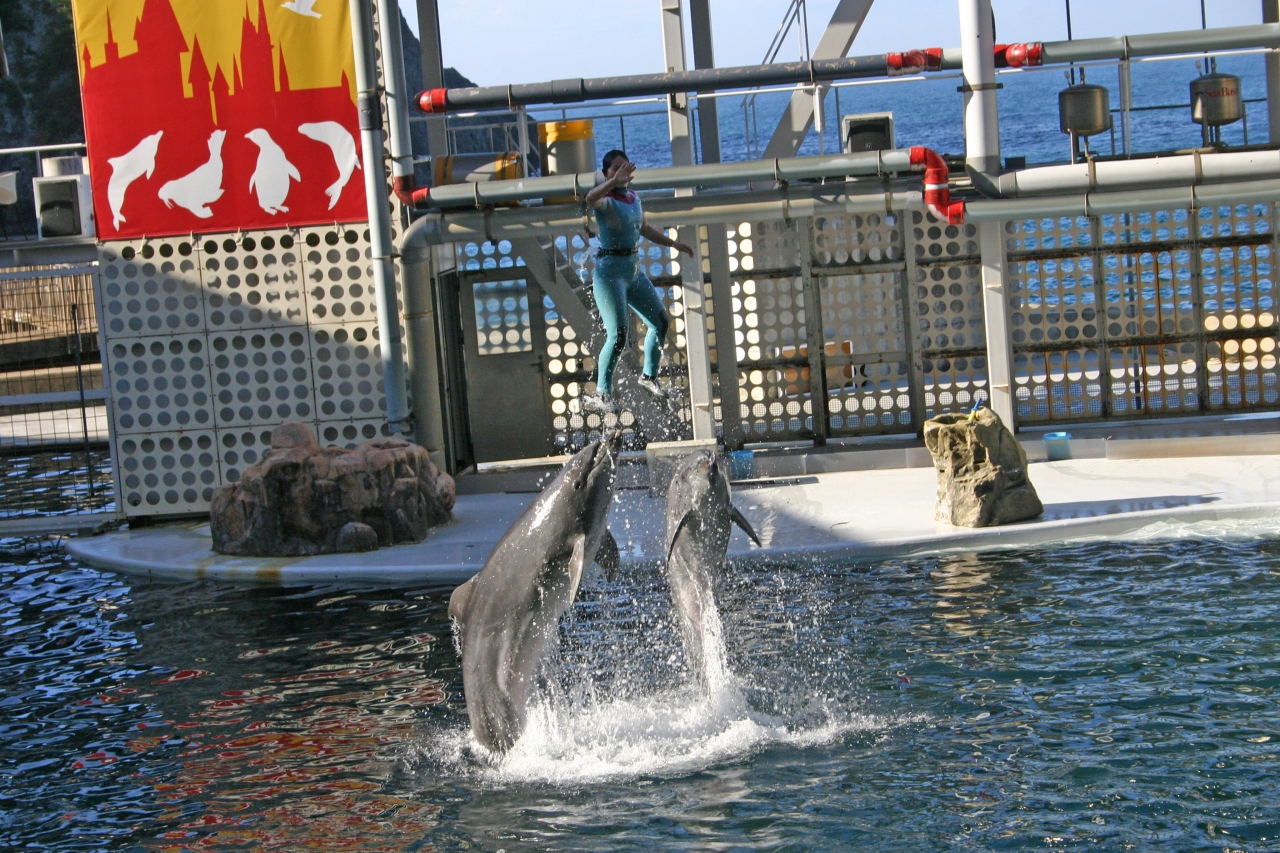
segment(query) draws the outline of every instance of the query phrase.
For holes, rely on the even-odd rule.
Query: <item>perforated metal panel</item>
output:
[[[986,369],[985,319],[981,289],[977,228],[974,224],[953,225],[939,221],[931,212],[912,211],[910,217],[914,267],[913,285],[910,302],[915,339],[921,361],[920,400],[922,419],[970,409],[978,401],[988,399],[988,379]]]
[[[1009,291],[1017,414],[1021,423],[1190,414],[1213,410],[1274,405],[1279,402],[1275,358],[1277,323],[1272,262],[1275,229],[1272,205],[1240,205],[1213,208],[1164,208],[1091,218],[1080,216],[1009,223]]]
[[[477,344],[480,354],[486,355],[497,353],[532,352],[533,348],[530,324],[528,286],[524,278],[474,283],[472,291],[472,303],[474,307],[478,332]],[[568,346],[577,351],[570,341]]]
[[[367,235],[363,228],[331,227],[225,236],[115,242],[101,246],[106,349],[122,503],[128,516],[206,512],[215,486],[234,481],[269,448],[271,428],[289,420],[310,423],[325,442],[350,445],[382,433],[385,408]]]
[[[623,410],[618,416],[587,413],[582,408],[582,397],[595,391],[596,354],[604,340],[597,319],[593,336],[585,341],[558,311],[552,297],[543,295],[539,304],[531,304],[521,290],[525,279],[501,274],[508,268],[520,275],[526,264],[508,241],[459,243],[456,249],[464,290],[471,289],[470,307],[475,311],[478,349],[482,353],[527,351],[542,356],[554,449],[560,452],[574,452],[596,437],[606,427],[622,428],[625,446],[638,449],[657,437],[644,434],[626,396],[621,399]],[[683,308],[678,262],[672,260],[670,250],[645,241],[640,245],[640,259],[671,317],[661,368],[664,380],[676,388],[676,416],[679,422],[689,424]],[[558,235],[548,241],[555,251],[555,264],[596,318],[591,288],[596,240],[579,232]],[[633,315],[630,342],[625,358],[637,359],[638,345],[648,331],[642,321]],[[543,343],[527,333],[532,310],[541,310],[545,339]],[[479,341],[479,329],[485,329],[485,341]]]
[[[731,266],[735,271],[734,302],[743,427],[749,441],[915,431],[926,416],[972,406],[976,397],[985,396],[985,346],[981,294],[978,278],[976,227],[939,224],[929,213],[913,212],[904,217],[898,213],[747,223],[731,234]],[[805,305],[821,309],[820,324],[811,328]],[[816,392],[825,397],[815,416],[811,400]]]

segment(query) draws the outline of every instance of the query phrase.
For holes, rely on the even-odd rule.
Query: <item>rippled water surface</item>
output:
[[[444,590],[254,589],[211,584],[145,582],[83,568],[55,553],[11,557],[0,573],[0,850],[288,851],[567,850],[1079,850],[1280,850],[1280,544],[1186,541],[895,561],[865,567],[731,568],[721,600],[730,679],[710,694],[692,685],[683,665],[661,574],[636,569],[613,585],[589,579],[566,627],[526,735],[503,764],[488,762],[469,743]]]

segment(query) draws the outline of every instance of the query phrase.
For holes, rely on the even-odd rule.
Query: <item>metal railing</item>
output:
[[[10,268],[0,272],[0,469],[4,473],[0,491],[0,518],[105,512],[114,505],[108,448],[107,397],[100,355],[94,265]]]

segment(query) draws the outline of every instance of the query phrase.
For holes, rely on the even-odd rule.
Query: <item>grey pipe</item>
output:
[[[1013,221],[1053,216],[1133,212],[1158,208],[1181,208],[1192,209],[1226,203],[1230,204],[1272,202],[1280,200],[1280,179],[1210,185],[1197,185],[1125,192],[1089,193],[1066,196],[1004,200],[982,200],[969,203],[966,210],[967,220],[976,222],[993,221]]]
[[[1043,64],[1048,65],[1067,63],[1198,53],[1212,51],[1280,47],[1280,24],[1262,24],[1248,26],[1075,40],[1043,43]]]
[[[979,187],[987,195],[994,198],[1019,198],[1074,193],[1227,183],[1251,179],[1280,178],[1280,152],[1272,150],[1181,155],[1130,160],[1110,161],[1038,167],[1010,172],[991,178],[989,183]]]
[[[419,95],[419,105],[424,111],[436,113],[469,110],[507,109],[543,104],[577,103],[594,100],[662,95],[683,92],[704,92],[851,79],[883,77],[891,73],[887,54],[870,56],[695,70],[660,74],[571,79],[530,84],[430,90]],[[1109,60],[1209,51],[1280,47],[1280,23],[1043,43],[1043,65]],[[939,70],[958,70],[962,68],[961,48],[945,48]]]
[[[876,184],[874,189],[864,185],[794,185],[778,189],[655,199],[645,203],[646,221],[657,228],[691,224],[726,223],[862,213],[887,213],[902,209],[923,210],[923,193],[905,182],[888,185]],[[583,231],[585,219],[580,205],[549,205],[543,206],[436,212],[420,217],[410,227],[401,242],[401,252],[407,262],[431,246],[445,243],[535,237]]]
[[[638,170],[631,183],[632,189],[641,190],[745,185],[750,183],[864,176],[906,172],[912,169],[909,149],[886,151],[685,166]],[[582,197],[603,178],[597,173],[585,173],[489,182],[471,182],[432,188],[427,201],[431,206],[442,209],[484,206],[543,198]]]
[[[402,258],[403,310],[408,392],[413,419],[413,435],[416,442],[427,449],[434,463],[442,470],[445,466],[443,425],[434,301],[430,278],[430,258],[415,255],[413,259]],[[414,175],[413,149],[409,129],[408,91],[405,78],[400,12],[395,0],[377,0],[385,98],[388,108],[389,147],[393,177]]]
[[[887,56],[879,55],[763,65],[699,69],[676,72],[609,77],[569,79],[537,83],[439,90],[423,93],[419,102],[444,97],[431,112],[502,109],[541,104],[577,103],[592,100],[672,94],[690,91],[714,91],[795,83],[882,76],[888,73]]]
[[[349,0],[355,62],[358,113],[360,122],[363,166],[370,234],[372,275],[377,299],[378,322],[388,427],[394,434],[406,431],[408,419],[407,392],[402,355],[399,309],[395,285],[389,193],[382,162],[383,136],[380,93],[378,89],[371,0]]]
[[[414,174],[413,154],[409,120],[409,95],[405,77],[400,10],[395,0],[376,0],[378,12],[380,44],[383,61],[383,90],[388,110],[387,123],[389,134],[388,143],[391,156],[392,175],[398,177]]]
[[[967,170],[971,173],[991,174],[1000,171],[1000,139],[993,48],[994,38],[992,13],[990,0],[962,0],[959,4],[963,78],[964,105],[963,112]]]

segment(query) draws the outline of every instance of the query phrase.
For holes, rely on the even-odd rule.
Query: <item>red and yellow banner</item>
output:
[[[101,240],[359,221],[366,218],[348,0],[73,0],[80,58],[85,121],[98,234]]]

